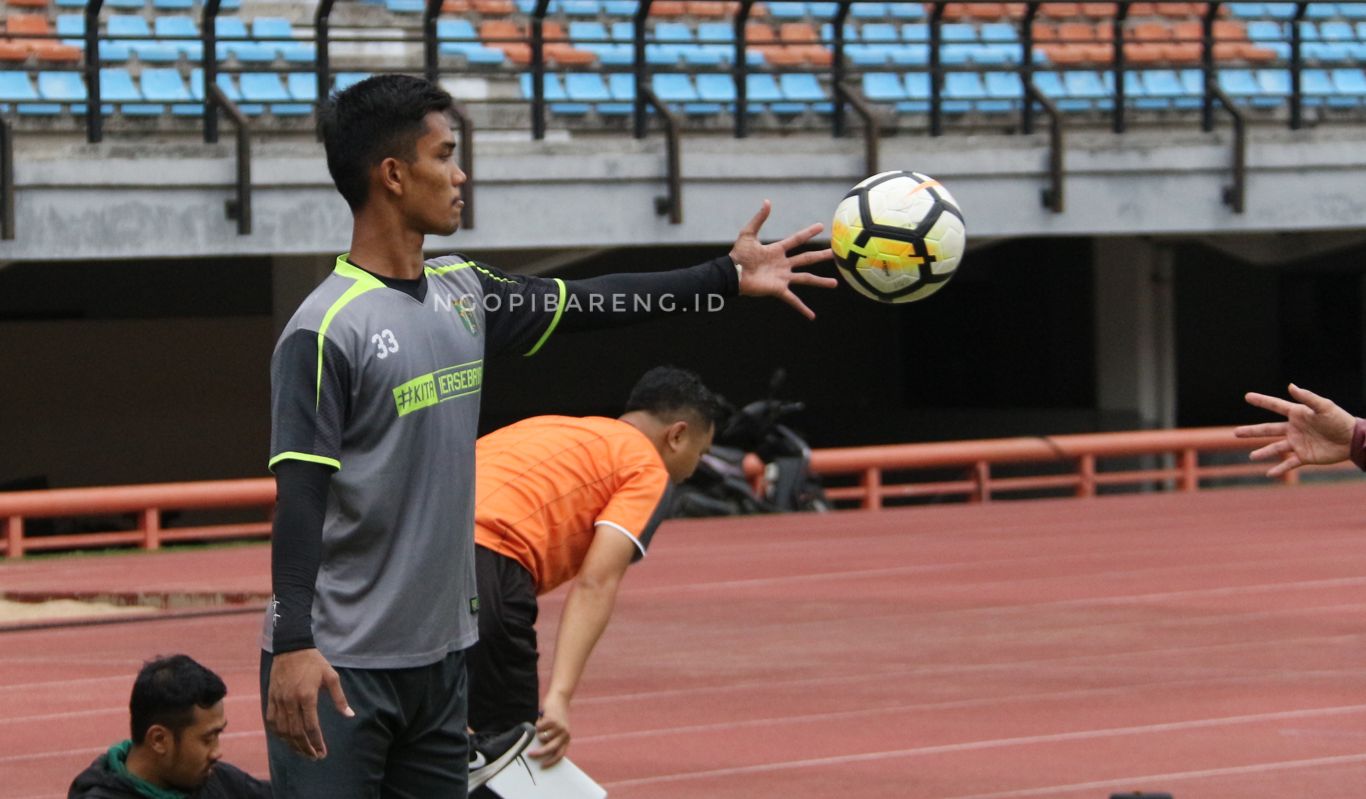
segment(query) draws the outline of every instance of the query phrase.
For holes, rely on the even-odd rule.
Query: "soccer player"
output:
[[[1248,403],[1286,417],[1286,421],[1240,426],[1235,431],[1236,436],[1245,438],[1274,436],[1280,439],[1256,450],[1249,456],[1254,460],[1278,460],[1267,472],[1268,477],[1277,477],[1303,465],[1314,464],[1332,464],[1351,459],[1359,468],[1366,469],[1366,420],[1359,419],[1329,400],[1291,383],[1288,392],[1293,401],[1253,392],[1246,394],[1245,398]]]
[[[628,566],[644,557],[655,529],[665,517],[671,486],[689,478],[712,440],[721,405],[695,374],[669,366],[649,370],[632,389],[621,418],[538,416],[492,432],[477,441],[475,527],[477,587],[481,602],[478,640],[468,657],[470,687],[469,718],[476,735],[500,734],[523,723],[535,722],[541,747],[529,753],[551,766],[563,756],[570,742],[569,705],[590,654],[611,617],[618,586]],[[561,615],[551,675],[544,703],[540,704],[536,639],[537,597],[570,580],[575,580]]]
[[[572,282],[510,275],[455,255],[423,262],[424,235],[452,235],[459,227],[464,174],[457,165],[448,94],[430,82],[398,74],[368,78],[327,101],[320,112],[328,168],[353,214],[351,249],[303,303],[283,331],[272,358],[272,433],[270,465],[278,483],[272,545],[273,600],[263,622],[261,672],[272,779],[278,793],[300,797],[459,797],[467,790],[466,651],[476,641],[479,603],[474,574],[474,448],[485,353],[537,353],[555,333],[621,324],[672,309],[701,307],[705,298],[738,294],[777,297],[811,318],[793,286],[833,287],[836,281],[795,270],[830,258],[829,250],[786,255],[822,230],[815,224],[774,243],[762,245],[757,236],[770,208],[767,203],[742,230],[729,254],[694,267],[659,273],[625,274]],[[614,302],[621,297],[667,299],[666,303]]]
[[[109,748],[72,782],[67,799],[145,799],[149,797],[186,797],[190,799],[269,799],[271,787],[221,760],[220,736],[227,724],[224,711],[225,684],[215,673],[183,654],[149,660],[137,674],[130,700],[131,738]]]

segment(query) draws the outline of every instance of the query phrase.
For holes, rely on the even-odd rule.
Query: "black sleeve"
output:
[[[297,460],[325,464],[340,470],[342,429],[348,412],[351,381],[350,364],[341,348],[331,340],[320,341],[317,332],[299,329],[282,339],[272,358],[272,419],[269,468],[273,469],[284,460]]]
[[[512,350],[534,355],[558,328],[571,332],[620,326],[667,314],[717,310],[722,298],[739,294],[738,274],[730,257],[724,256],[693,267],[658,272],[620,273],[577,281],[510,275],[481,264],[475,265],[485,293],[486,350],[492,354]]]
[[[329,484],[333,470],[322,464],[290,459],[276,464],[277,501],[272,534],[272,584],[274,596],[274,627],[272,648],[275,654],[314,647],[311,611],[321,558],[322,533]]]

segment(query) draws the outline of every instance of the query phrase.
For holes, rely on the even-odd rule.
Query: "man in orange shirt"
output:
[[[687,479],[711,444],[721,405],[695,374],[671,367],[658,367],[647,372],[633,388],[621,418],[539,416],[505,427],[478,440],[476,448],[475,559],[479,602],[479,640],[469,654],[469,724],[477,736],[496,735],[525,722],[535,722],[540,747],[528,753],[549,767],[563,757],[570,740],[569,704],[589,656],[611,616],[619,582],[630,564],[644,557],[653,532],[667,514],[671,485]],[[537,597],[574,578],[561,616],[550,682],[542,705],[539,700],[536,637]]]

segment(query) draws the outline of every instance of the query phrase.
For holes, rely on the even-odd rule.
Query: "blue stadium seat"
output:
[[[198,26],[193,18],[186,16],[157,16],[154,21],[154,32],[157,37],[197,37],[201,34]],[[202,59],[202,42],[186,38],[178,40],[169,40],[164,42],[165,46],[173,48],[192,61],[198,61]]]
[[[237,17],[218,17],[215,30],[218,40],[216,50],[218,58],[224,60],[232,56],[242,63],[269,63],[276,59],[276,47],[250,41],[245,22]]]
[[[733,75],[717,73],[706,73],[696,75],[696,84],[698,95],[704,101],[724,104],[728,106],[734,103],[736,99],[735,81]]]
[[[118,104],[121,112],[125,115],[160,115],[165,109],[163,104],[143,102],[145,97],[135,84],[129,72],[123,68],[101,68],[100,73],[100,91],[102,100]]]
[[[567,33],[576,48],[583,44],[606,43],[609,39],[608,31],[601,22],[593,21],[574,20],[569,22]],[[438,19],[438,33],[441,38],[449,38],[441,31],[453,32],[459,30],[462,34],[468,30],[472,36],[474,29],[471,23],[465,20]],[[443,29],[442,23],[449,23]]]
[[[947,73],[945,77],[942,107],[945,113],[965,113],[981,102],[987,101],[987,95],[979,74],[963,72]]]
[[[1303,54],[1306,59],[1323,63],[1334,63],[1347,61],[1351,59],[1353,50],[1352,46],[1343,42],[1331,42],[1315,41],[1303,43]]]
[[[596,103],[602,103],[611,102],[613,98],[609,89],[603,79],[602,75],[595,73],[569,73],[564,76],[564,85],[566,94],[569,99],[577,102]]]
[[[700,98],[692,81],[688,75],[675,73],[657,73],[651,77],[652,88],[662,102],[673,105],[683,104],[685,111],[689,113],[713,113],[716,111],[706,112],[694,112],[687,109],[700,105]]]
[[[532,15],[538,0],[515,0],[515,5],[522,14],[527,15]],[[561,9],[559,0],[550,0],[547,7],[547,15],[553,15],[559,13]]]
[[[1219,71],[1218,76],[1219,85],[1232,99],[1246,101],[1255,107],[1266,108],[1277,107],[1281,102],[1280,98],[1266,96],[1254,73],[1247,69],[1224,69]]]
[[[1262,4],[1263,8],[1263,14],[1268,17],[1287,19],[1293,18],[1296,12],[1296,3],[1290,2],[1268,2]]]
[[[71,72],[43,71],[38,73],[37,80],[38,92],[44,100],[66,104],[81,103],[86,101],[88,95],[84,80],[80,73]]]
[[[901,2],[887,2],[890,17],[898,19],[921,19],[926,18],[927,14],[923,3]]]
[[[1356,40],[1356,33],[1351,23],[1341,20],[1322,22],[1319,27],[1320,36],[1325,41],[1351,42]]]
[[[635,84],[633,75],[626,73],[610,73],[607,78],[609,91],[615,101],[631,103],[635,98]]]
[[[1018,72],[987,72],[982,74],[987,96],[992,101],[1005,103],[1004,107],[979,108],[985,111],[1007,111],[1017,107],[1023,99],[1023,85]]]
[[[807,1],[807,10],[812,17],[818,19],[828,19],[833,17],[838,11],[838,3],[832,2],[815,2]]]
[[[145,4],[145,0],[106,0],[103,6],[107,8],[130,9],[135,9],[140,10],[144,8]]]
[[[850,41],[860,41],[864,43],[896,43],[900,41],[900,35],[896,25],[891,23],[874,23],[870,22],[863,25],[858,37],[851,38],[846,35],[846,39]]]
[[[405,14],[408,13],[419,14],[423,12],[425,8],[425,0],[386,0],[385,5],[388,10],[393,13]]]
[[[1302,71],[1302,88],[1306,100],[1313,100],[1315,104],[1326,104],[1331,107],[1349,107],[1357,104],[1357,98],[1340,94],[1327,70],[1319,69],[1307,69]]]
[[[874,102],[894,102],[907,99],[906,89],[900,75],[895,73],[879,72],[870,72],[862,74],[862,92],[867,99]]]
[[[1165,107],[1169,104],[1177,109],[1187,109],[1199,107],[1200,99],[1192,95],[1184,81],[1176,71],[1167,69],[1145,70],[1140,75],[1145,97],[1138,99],[1138,107],[1145,107],[1145,102],[1155,107]]]
[[[56,0],[55,5],[60,8],[83,8],[87,5],[87,0]]]
[[[889,15],[887,4],[882,2],[855,2],[850,5],[849,16],[859,19],[874,19],[879,20],[886,19]]]
[[[784,0],[777,2],[770,2],[766,4],[771,17],[782,19],[799,19],[807,17],[807,8],[805,2],[791,2]]]
[[[1334,3],[1311,2],[1307,4],[1305,16],[1310,19],[1331,19],[1339,16],[1338,4]]]
[[[567,102],[568,98],[559,74],[554,73],[544,73],[544,97],[552,113],[569,116],[582,116],[588,113],[590,106],[586,103]],[[524,99],[530,99],[533,95],[532,75],[528,73],[521,73],[519,80]]]
[[[929,29],[927,23],[906,23],[901,26],[901,40],[904,42],[929,42]]]
[[[636,0],[603,0],[603,7],[606,14],[615,17],[630,17],[634,15],[638,7]]]
[[[364,72],[340,72],[335,75],[333,83],[333,92],[340,92],[372,76],[372,73]]]
[[[832,107],[828,95],[813,73],[787,73],[779,76],[778,80],[780,89],[788,102],[805,104],[820,113],[831,113]]]
[[[61,105],[57,103],[39,103],[40,96],[27,72],[19,71],[0,71],[0,101],[9,102],[17,102],[16,111],[22,115],[56,115],[61,113]]]
[[[160,10],[191,10],[193,7],[193,0],[153,0],[153,8]]]
[[[164,63],[175,61],[179,56],[179,52],[176,48],[163,43],[141,39],[122,39],[118,37],[152,37],[152,31],[146,19],[140,15],[112,14],[107,18],[106,31],[111,41],[101,46],[102,59],[121,51],[136,53],[140,61]],[[111,53],[105,54],[106,46],[110,49]],[[109,60],[125,60],[112,58]]]
[[[895,108],[898,113],[923,113],[929,110],[930,82],[928,72],[914,72],[903,75],[903,81],[906,90],[907,100],[896,103]]]
[[[1344,3],[1340,5],[1340,9],[1342,16],[1350,19],[1366,19],[1366,4],[1354,2],[1352,3]]]
[[[461,56],[470,64],[488,64],[495,65],[502,64],[505,58],[504,51],[484,46],[480,41],[477,32],[470,21],[463,19],[439,18],[437,22],[437,37],[440,42],[438,48],[439,54]],[[585,23],[570,23],[576,25]]]
[[[239,85],[245,102],[269,104],[272,113],[278,115],[303,115],[311,112],[312,106],[305,103],[295,103],[279,76],[274,73],[244,73],[239,76]]]
[[[286,77],[286,85],[292,99],[297,102],[315,103],[318,97],[316,76],[312,73],[289,73]]]
[[[980,40],[984,42],[1009,43],[1019,41],[1018,33],[1014,25],[999,22],[984,24],[980,30]]]
[[[900,49],[900,45],[882,44],[861,44],[855,43],[845,45],[844,53],[847,59],[853,64],[859,66],[885,66],[892,57],[894,52]]]
[[[578,16],[595,17],[600,13],[601,7],[598,0],[563,0],[560,4],[562,12],[568,16]]]
[[[1066,112],[1078,112],[1090,110],[1093,106],[1090,99],[1071,98],[1061,75],[1047,70],[1033,73],[1033,80],[1035,85],[1045,96],[1054,101],[1059,110]]]
[[[264,46],[274,48],[285,60],[293,62],[311,62],[315,60],[315,48],[312,43],[296,41],[292,25],[287,19],[273,17],[256,17],[252,22],[252,35],[259,40],[275,40],[261,42]]]
[[[195,103],[178,70],[171,68],[143,69],[140,76],[140,84],[143,95],[149,100],[169,104],[173,116],[202,116],[202,103]]]
[[[227,98],[234,103],[243,114],[250,115],[258,115],[264,112],[264,105],[244,103],[242,95],[237,85],[230,74],[218,73],[216,83]],[[190,94],[194,100],[203,103],[205,96],[203,74],[202,68],[195,68],[190,71]],[[336,82],[340,83],[343,75],[352,73],[339,73]]]
[[[1366,76],[1360,68],[1340,68],[1332,70],[1332,80],[1339,94],[1354,98],[1359,102],[1366,100]]]
[[[942,42],[978,42],[977,27],[968,23],[944,23],[941,28]]]
[[[905,66],[923,66],[929,64],[929,44],[909,43],[892,50],[891,59],[894,64]]]
[[[1231,16],[1244,19],[1255,19],[1260,18],[1265,15],[1264,3],[1244,2],[1230,2],[1225,5]]]
[[[767,106],[783,102],[783,95],[773,75],[768,73],[751,73],[746,76],[746,98],[752,110],[757,111]]]

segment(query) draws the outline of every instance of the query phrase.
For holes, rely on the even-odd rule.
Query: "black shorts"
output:
[[[476,733],[487,734],[505,731],[523,722],[535,723],[539,715],[538,657],[535,626],[538,609],[533,576],[516,561],[476,544],[476,575],[479,604],[478,620],[479,642],[466,652],[469,682],[469,725]]]
[[[441,661],[422,667],[384,670],[336,668],[346,698],[356,717],[342,718],[326,690],[320,692],[317,710],[329,755],[315,762],[292,752],[281,738],[266,736],[272,785],[275,796],[309,799],[427,799],[431,797],[465,797],[469,757],[465,726],[466,652],[451,652]],[[262,651],[260,672],[262,709],[265,716],[272,655]]]

